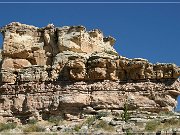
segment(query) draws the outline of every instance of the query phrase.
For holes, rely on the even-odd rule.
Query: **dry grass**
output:
[[[94,127],[103,129],[103,130],[107,131],[111,132],[109,131],[114,131],[114,127],[110,125],[105,121],[101,120],[99,120]]]
[[[162,121],[163,122],[153,120],[148,122],[147,123],[145,129],[147,131],[153,131],[162,130],[166,130],[172,128],[179,128],[180,126],[180,119],[172,118],[170,119],[169,119]]]
[[[15,123],[0,123],[0,132],[5,131],[3,130],[8,130],[16,128],[17,124]]]
[[[24,133],[33,132],[44,132],[45,130],[46,129],[38,125],[30,124],[31,125],[27,125],[24,129],[23,127],[23,131]]]

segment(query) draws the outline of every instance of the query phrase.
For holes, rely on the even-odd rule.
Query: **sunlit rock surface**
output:
[[[78,119],[82,113],[87,114],[93,114],[100,110],[108,110],[112,112],[115,110],[123,110],[124,104],[128,104],[130,110],[157,112],[165,111],[166,112],[172,111],[177,104],[177,97],[180,93],[180,83],[178,79],[180,75],[180,68],[174,64],[160,64],[162,63],[153,64],[144,59],[139,58],[133,59],[129,59],[121,56],[114,50],[113,45],[115,40],[112,36],[105,37],[101,31],[96,29],[88,32],[84,26],[73,26],[55,27],[52,23],[45,27],[41,28],[16,22],[13,22],[1,28],[1,32],[3,35],[3,47],[1,52],[2,58],[1,62],[0,101],[0,115],[3,121],[10,119],[18,119],[23,121],[33,116],[39,119],[45,119],[52,115],[76,116]]]

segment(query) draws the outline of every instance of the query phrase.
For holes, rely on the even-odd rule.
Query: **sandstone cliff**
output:
[[[38,120],[45,119],[53,115],[62,115],[69,119],[79,119],[84,114],[95,114],[100,110],[104,110],[112,112],[123,110],[125,104],[128,104],[128,109],[132,110],[153,112],[172,111],[177,104],[176,98],[180,93],[180,83],[178,79],[180,75],[180,68],[174,64],[163,64],[161,63],[153,64],[144,59],[139,58],[135,59],[129,59],[121,56],[112,48],[115,40],[112,36],[104,37],[102,31],[95,29],[88,32],[84,26],[73,26],[55,27],[52,23],[43,28],[39,28],[29,25],[13,22],[1,28],[1,32],[4,38],[3,42],[1,66],[0,73],[1,73],[0,90],[0,116],[3,121],[11,119],[23,122],[32,117],[36,117]]]

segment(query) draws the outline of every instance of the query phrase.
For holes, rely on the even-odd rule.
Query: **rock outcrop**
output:
[[[139,58],[133,59],[129,59],[121,56],[112,48],[115,40],[112,36],[104,37],[102,32],[96,29],[87,32],[84,26],[73,26],[55,27],[52,23],[43,28],[40,28],[15,22],[13,22],[1,28],[1,32],[4,38],[3,44],[1,65],[0,74],[1,72],[0,93],[0,114],[3,120],[14,119],[18,119],[23,122],[33,116],[39,119],[46,119],[52,115],[63,115],[67,117],[74,116],[80,118],[81,113],[88,114],[94,114],[99,110],[109,110],[113,112],[115,110],[123,110],[124,104],[128,104],[130,110],[147,111],[151,112],[172,111],[177,104],[176,98],[180,93],[180,83],[178,79],[180,75],[180,68],[174,64],[163,64],[161,63],[153,64],[144,59]]]

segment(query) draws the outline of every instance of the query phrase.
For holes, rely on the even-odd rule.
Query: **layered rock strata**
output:
[[[84,26],[73,26],[55,27],[52,23],[43,28],[39,28],[21,23],[13,22],[1,28],[1,32],[4,38],[3,43],[1,66],[0,101],[0,115],[3,120],[14,119],[16,118],[22,121],[27,119],[33,116],[39,119],[46,119],[52,115],[62,115],[68,118],[76,117],[80,118],[82,114],[94,114],[99,110],[123,110],[124,104],[128,104],[130,110],[138,110],[154,112],[167,111],[172,111],[177,104],[176,98],[180,93],[180,83],[178,79],[180,75],[180,68],[174,64],[163,64],[161,63],[153,64],[144,59],[139,58],[133,59],[129,59],[118,55],[113,46],[115,40],[112,36],[104,37],[102,32],[96,29],[87,32]]]

